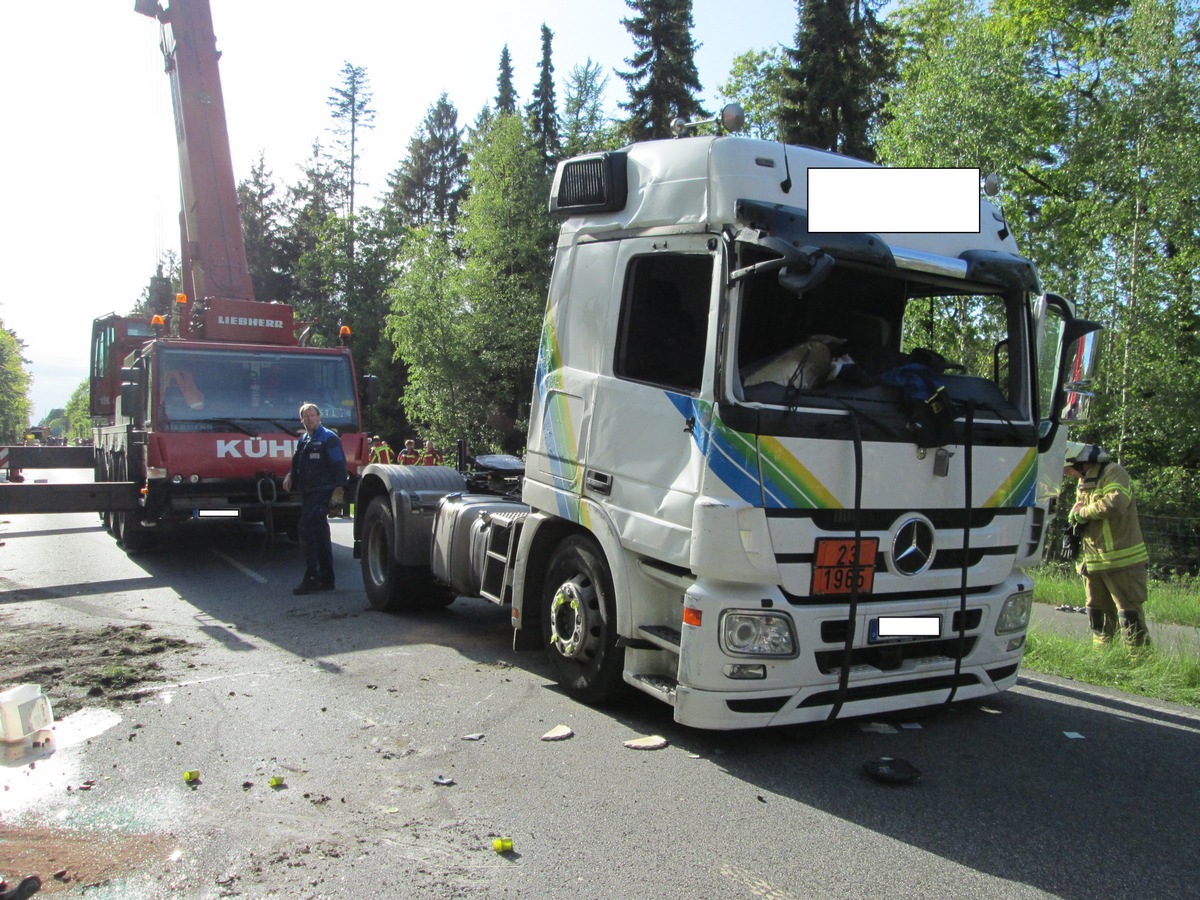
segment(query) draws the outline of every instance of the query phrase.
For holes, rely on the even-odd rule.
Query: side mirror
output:
[[[1099,347],[1098,334],[1102,326],[1093,322],[1074,318],[1071,306],[1064,298],[1049,293],[1039,300],[1037,310],[1042,316],[1040,357],[1044,360],[1054,351],[1052,370],[1043,369],[1039,374],[1048,381],[1043,385],[1042,396],[1048,403],[1039,431],[1039,453],[1046,453],[1052,446],[1060,424],[1081,424],[1086,421],[1094,396],[1085,389],[1095,374]],[[1052,335],[1059,339],[1053,348],[1047,344]]]
[[[362,375],[360,379],[359,391],[361,403],[365,406],[370,406],[376,403],[379,393],[378,380],[377,376],[371,375]]]
[[[144,370],[136,367],[129,367],[121,369],[120,409],[116,412],[121,417],[134,419],[135,424],[141,425],[143,420],[145,399],[144,390]]]

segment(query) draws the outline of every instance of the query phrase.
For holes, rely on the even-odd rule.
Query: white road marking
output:
[[[269,579],[256,573],[248,567],[219,550],[215,548],[210,548],[213,553],[233,566],[254,580],[261,584],[268,583]]]

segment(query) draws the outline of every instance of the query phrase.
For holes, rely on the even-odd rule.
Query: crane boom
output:
[[[171,81],[179,158],[182,211],[180,216],[183,281],[188,305],[212,306],[212,300],[255,300],[240,219],[219,71],[216,44],[209,0],[171,0],[166,10],[156,0],[135,0],[135,10],[160,21],[165,65]]]

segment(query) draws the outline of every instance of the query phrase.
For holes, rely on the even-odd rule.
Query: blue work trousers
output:
[[[301,546],[306,562],[305,578],[318,581],[326,585],[334,584],[331,535],[328,520],[328,514],[333,488],[303,493],[302,510],[298,528]]]

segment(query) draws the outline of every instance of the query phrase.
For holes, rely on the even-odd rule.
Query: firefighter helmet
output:
[[[1098,445],[1078,442],[1068,442],[1066,452],[1065,461],[1066,465],[1085,465],[1107,461],[1109,457],[1106,451]]]

